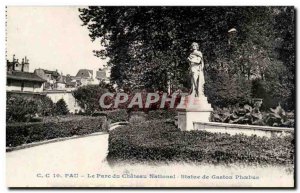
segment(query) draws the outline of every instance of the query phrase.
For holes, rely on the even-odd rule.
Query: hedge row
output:
[[[92,116],[107,116],[107,119],[111,122],[109,123],[121,122],[128,121],[128,114],[126,110],[124,109],[117,109],[115,110],[99,111],[93,113]]]
[[[155,110],[149,111],[147,116],[148,120],[163,119],[175,119],[176,114],[177,116],[177,111],[173,109],[169,109],[167,110]]]
[[[83,135],[106,130],[105,122],[103,117],[82,117],[78,119],[62,120],[54,122],[30,123],[22,123],[8,124],[6,127],[6,146],[12,147],[24,144],[29,143],[57,138],[68,137],[75,135]]]
[[[126,110],[124,109],[118,109],[116,110],[106,111],[107,115],[107,117],[110,121],[111,119],[111,123],[120,122],[127,121],[128,119],[128,114]]]
[[[108,160],[124,160],[153,161],[187,161],[211,163],[239,163],[278,164],[282,164],[293,163],[294,147],[294,140],[292,136],[280,138],[279,137],[269,138],[263,138],[255,136],[249,137],[241,134],[232,136],[228,134],[215,133],[211,133],[203,131],[187,131],[183,132],[178,129],[173,124],[160,121],[151,121],[146,125],[142,123],[138,125],[124,126],[111,131],[109,137],[109,149]]]
[[[6,103],[6,122],[12,123],[15,122],[36,122],[41,120],[40,118],[36,118],[36,114],[40,117],[47,116],[59,115],[63,115],[70,114],[66,103],[62,98],[57,103],[53,103],[51,99],[44,95],[25,95],[8,93]]]
[[[147,120],[167,119],[175,119],[175,117],[177,114],[177,112],[176,111],[171,109],[169,110],[153,110],[149,111],[146,113],[142,111],[131,111],[129,112],[124,109],[115,109],[117,110],[112,110],[95,112],[93,115],[94,116],[107,116],[108,120],[112,121],[111,122],[111,123],[127,121],[133,122],[130,120],[136,119],[140,119],[144,121]],[[132,121],[135,122],[137,121]]]

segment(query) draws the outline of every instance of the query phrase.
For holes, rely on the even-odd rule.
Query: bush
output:
[[[9,122],[26,122],[30,121],[31,118],[34,117],[37,112],[37,105],[34,99],[32,98],[25,97],[18,95],[13,95],[15,96],[7,97],[6,116],[6,121]]]
[[[232,136],[228,134],[215,133],[211,133],[203,131],[181,131],[172,124],[157,120],[143,124],[120,127],[110,132],[109,139],[109,149],[108,160],[115,160],[156,161],[185,161],[216,163],[238,163],[279,164],[293,163],[294,147],[294,141],[293,137],[289,136],[281,138],[277,137],[270,138],[253,136],[249,137],[241,134]]]
[[[114,110],[102,111],[97,111],[92,114],[92,116],[106,116],[108,120],[112,123],[128,121],[128,114],[126,110],[124,109],[118,109]]]
[[[244,104],[248,103],[251,99],[251,81],[244,78],[236,75],[232,76],[223,70],[217,69],[210,69],[207,73],[205,84],[204,86],[206,95],[209,101],[213,107],[226,107],[229,105],[233,105],[237,103]]]
[[[126,110],[124,109],[118,109],[116,110],[104,111],[107,115],[108,120],[112,121],[111,122],[111,123],[120,122],[128,121],[128,114]]]
[[[65,115],[69,113],[69,112],[66,102],[65,103],[64,99],[60,99],[60,101],[59,99],[55,105],[55,114],[58,115]]]
[[[37,105],[38,109],[37,108],[37,113],[42,116],[49,116],[53,114],[55,106],[54,105],[54,104],[50,98],[46,96],[42,96],[37,100],[36,101]]]
[[[131,114],[130,115],[129,122],[133,124],[144,123],[146,120],[146,114],[142,111],[133,111],[129,113]]]
[[[211,121],[215,122],[219,122],[237,124],[244,124],[268,126],[290,127],[294,127],[294,113],[292,112],[288,112],[290,113],[285,112],[283,108],[279,105],[274,109],[270,108],[270,112],[265,112],[261,113],[258,107],[252,107],[248,105],[244,105],[243,107],[239,107],[229,106],[231,107],[221,109],[219,108],[214,109],[214,110],[211,117]]]
[[[161,110],[149,111],[148,114],[147,118],[148,120],[163,119],[172,119],[174,120],[177,115],[177,111],[173,109],[168,109],[170,110]]]
[[[42,95],[32,96],[13,94],[8,94],[7,97],[7,122],[36,122],[40,119],[34,116],[38,115],[41,116],[46,116],[53,115],[54,111],[54,104],[50,98],[46,96]]]
[[[75,99],[76,99],[80,107],[84,109],[87,114],[91,114],[95,112],[96,111],[104,110],[106,109],[102,109],[99,104],[99,100],[102,94],[106,93],[111,91],[111,90],[101,83],[100,85],[90,85],[79,87],[77,90],[73,91],[73,95]],[[104,98],[109,102],[109,97]],[[105,104],[107,104],[106,102],[105,100]]]
[[[293,127],[295,126],[294,123],[294,113],[292,112],[287,112],[282,108],[280,104],[274,109],[270,109],[271,112],[264,115],[264,121],[267,125],[274,126]]]
[[[258,107],[252,107],[249,105],[245,105],[241,107],[235,106],[237,107],[232,107],[220,109],[219,108],[215,109],[212,115],[211,121],[215,122],[219,122],[235,124],[243,124],[260,125],[264,125],[263,121],[263,117]]]
[[[53,122],[31,123],[22,123],[8,124],[6,127],[6,146],[12,147],[28,143],[56,138],[69,137],[75,135],[83,135],[106,130],[103,127],[104,121],[104,117],[78,117],[77,119],[73,118],[74,119],[61,119],[57,121]]]

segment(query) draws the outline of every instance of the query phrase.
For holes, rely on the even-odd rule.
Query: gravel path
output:
[[[89,187],[137,186],[158,187],[169,186],[173,187],[177,186],[181,187],[192,186],[200,187],[225,186],[244,186],[249,187],[264,186],[282,186],[289,187],[293,186],[293,172],[286,172],[286,167],[280,167],[270,166],[266,167],[242,166],[233,166],[196,165],[184,163],[178,163],[154,165],[144,164],[127,164],[121,163],[111,167],[106,160],[106,156],[108,152],[108,134],[99,135],[86,137],[51,143],[6,153],[6,162],[7,186],[12,187]],[[239,179],[235,179],[236,175],[248,176],[248,175],[260,177],[255,180]],[[212,179],[214,176],[232,176],[234,179]],[[190,179],[186,176],[200,176],[200,179]],[[146,176],[148,179],[139,178],[135,178],[132,176]],[[164,178],[164,176],[176,176],[175,179]],[[150,178],[150,175],[155,176],[162,176],[159,178]],[[210,179],[201,179],[205,174]]]
[[[60,174],[73,173],[85,173],[89,171],[99,171],[103,167],[107,167],[106,163],[104,164],[108,150],[108,134],[103,134],[101,135],[93,136],[74,139],[42,145],[6,153],[6,166],[7,182],[8,186],[13,186],[17,184],[20,186],[25,186],[29,184],[35,186],[36,183],[48,186],[51,180],[44,180],[46,178],[46,174],[54,175],[54,173]],[[38,174],[42,174],[43,180],[37,176]]]

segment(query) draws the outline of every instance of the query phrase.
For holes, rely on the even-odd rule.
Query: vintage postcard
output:
[[[295,8],[291,6],[253,6],[249,7],[211,6],[62,6],[7,6],[6,11],[6,178],[7,187],[48,187],[143,188],[208,188],[295,188],[295,88],[296,73],[295,44]]]

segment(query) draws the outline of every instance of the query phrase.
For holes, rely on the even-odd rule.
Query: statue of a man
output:
[[[192,85],[191,95],[196,97],[203,96],[204,94],[204,82],[205,84],[204,77],[204,65],[203,56],[201,52],[199,51],[199,47],[198,43],[194,42],[193,42],[191,46],[191,51],[193,52],[189,55],[188,59],[190,63],[190,69],[189,67]]]

